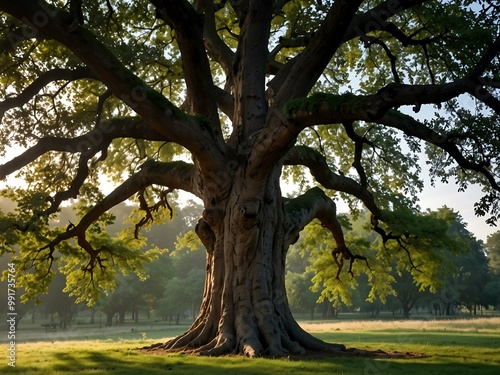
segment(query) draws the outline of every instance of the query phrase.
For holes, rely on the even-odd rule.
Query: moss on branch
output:
[[[291,200],[286,204],[285,208],[288,213],[291,214],[297,213],[304,209],[310,208],[320,199],[324,199],[326,196],[324,192],[318,187],[314,187],[303,194]]]
[[[193,168],[193,164],[187,163],[183,161],[178,161],[162,162],[151,159],[149,159],[141,166],[151,172],[164,173],[169,173],[173,170],[177,171],[182,175],[185,173],[191,173]]]
[[[300,98],[292,100],[286,103],[284,110],[285,115],[289,115],[295,111],[305,111],[311,113],[318,111],[323,106],[335,111],[345,108],[353,108],[357,106],[367,98],[350,93],[347,93],[339,95],[323,93],[316,93],[306,98]]]

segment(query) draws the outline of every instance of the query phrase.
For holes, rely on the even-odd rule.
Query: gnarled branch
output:
[[[308,167],[314,178],[322,185],[326,188],[350,194],[360,199],[373,215],[380,216],[381,212],[376,203],[373,196],[365,186],[348,177],[334,173],[329,167],[325,157],[315,150],[306,146],[294,146],[287,154],[284,161],[284,165],[300,165]]]
[[[181,161],[164,163],[148,160],[142,167],[140,171],[133,175],[97,204],[84,215],[78,224],[61,233],[47,245],[44,249],[48,248],[53,249],[60,243],[73,237],[84,238],[85,233],[89,226],[103,214],[113,207],[129,198],[134,194],[151,185],[158,185],[165,186],[171,189],[181,189],[195,194],[192,181],[196,170],[194,166]]]
[[[63,69],[59,68],[50,70],[43,73],[19,94],[13,97],[9,97],[0,102],[0,121],[2,120],[4,113],[10,109],[17,107],[20,107],[25,104],[35,96],[38,92],[51,83],[59,80],[72,81],[84,78],[95,78],[89,69],[84,67],[73,69]]]
[[[358,254],[353,254],[346,245],[341,225],[337,218],[336,205],[320,188],[312,188],[302,195],[289,201],[285,207],[287,214],[287,231],[286,238],[293,240],[298,239],[298,232],[302,230],[306,225],[316,218],[321,222],[321,224],[331,232],[336,243],[336,248],[332,250],[332,256],[338,267],[337,278],[338,278],[343,267],[344,260],[350,260],[349,272],[352,276],[352,269],[353,263],[357,260],[364,260],[368,263],[367,258]]]

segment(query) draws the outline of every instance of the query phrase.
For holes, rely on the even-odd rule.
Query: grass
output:
[[[463,375],[475,373],[492,375],[500,373],[500,318],[447,321],[374,321],[326,323],[302,323],[305,328],[324,340],[343,343],[347,346],[365,349],[419,353],[426,357],[411,359],[373,359],[358,357],[317,358],[313,360],[265,359],[250,359],[239,357],[210,358],[179,355],[155,355],[139,353],[135,348],[158,342],[160,338],[177,334],[176,330],[181,330],[187,327],[171,327],[152,329],[146,333],[126,331],[113,334],[113,338],[77,340],[69,336],[62,341],[25,341],[18,339],[16,368],[8,367],[6,358],[0,364],[1,374],[118,374],[122,375],[141,374],[250,374],[288,373],[295,374],[367,374],[441,375],[445,374]],[[6,352],[4,342],[0,347]],[[45,337],[51,337],[49,332]]]

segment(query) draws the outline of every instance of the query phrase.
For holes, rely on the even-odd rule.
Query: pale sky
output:
[[[437,209],[445,205],[459,212],[463,218],[464,222],[468,224],[467,229],[479,239],[486,241],[487,236],[499,230],[500,228],[488,225],[485,221],[488,217],[477,217],[474,213],[474,203],[478,201],[483,195],[479,186],[471,186],[464,192],[458,192],[458,188],[453,182],[446,184],[437,181],[433,188],[428,180],[425,183],[424,191],[420,195],[420,205],[422,210],[429,208],[433,210]]]

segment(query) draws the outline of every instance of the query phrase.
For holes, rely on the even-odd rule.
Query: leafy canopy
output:
[[[335,283],[330,267],[341,269],[338,259],[347,259],[345,267],[353,273],[366,273],[372,286],[372,297],[389,293],[390,276],[380,283],[375,275],[387,273],[386,254],[396,257],[396,268],[403,269],[403,261],[426,266],[428,275],[414,274],[418,283],[433,286],[431,278],[441,272],[435,263],[451,220],[441,212],[420,214],[416,195],[423,187],[419,159],[426,152],[432,181],[456,179],[461,190],[478,183],[485,191],[475,204],[476,213],[494,224],[500,216],[498,177],[500,173],[499,91],[500,83],[498,20],[499,5],[494,1],[331,1],[301,0],[262,2],[256,1],[77,1],[0,1],[0,154],[11,160],[0,166],[0,178],[14,174],[26,183],[4,189],[3,196],[17,203],[16,209],[0,214],[1,252],[15,252],[20,285],[27,287],[27,298],[45,290],[55,264],[68,278],[67,290],[94,304],[100,292],[113,286],[117,271],[142,274],[141,266],[159,256],[161,249],[147,249],[138,228],[162,222],[172,213],[169,201],[178,189],[200,196],[207,208],[222,195],[228,186],[212,185],[217,178],[231,184],[239,168],[247,168],[244,174],[265,181],[275,166],[283,167],[282,176],[298,184],[300,197],[291,196],[286,210],[298,232],[324,209],[325,197],[346,201],[355,215],[364,205],[371,213],[368,223],[380,236],[380,246],[374,249],[365,241],[342,235],[332,204],[321,222],[334,234],[335,244],[315,225],[310,228],[309,246],[339,253],[316,258],[316,282]],[[105,228],[115,219],[107,210],[130,197],[139,207],[129,231],[111,239]],[[76,199],[79,221],[73,225],[57,220],[61,205]],[[348,298],[347,290],[332,284],[324,296]],[[111,193],[102,188],[106,178],[118,188]],[[28,150],[12,159],[18,147]],[[358,267],[349,269],[355,259]]]

